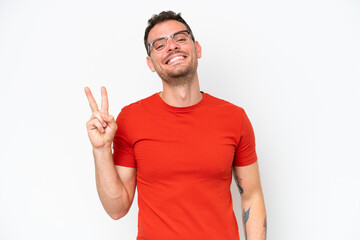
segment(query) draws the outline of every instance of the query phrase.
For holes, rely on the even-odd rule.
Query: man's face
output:
[[[150,56],[147,57],[147,63],[150,69],[154,72],[156,71],[161,79],[170,85],[180,85],[186,83],[196,73],[197,67],[197,59],[201,57],[201,47],[199,43],[191,40],[191,36],[189,36],[190,40],[182,44],[177,43],[170,37],[168,40],[167,48],[161,52],[157,52],[150,48]],[[186,26],[183,24],[175,20],[170,20],[159,23],[153,27],[149,33],[148,42],[151,42],[157,38],[170,36],[174,33],[182,30],[186,30]]]

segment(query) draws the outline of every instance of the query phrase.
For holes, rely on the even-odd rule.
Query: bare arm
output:
[[[136,184],[136,169],[127,167],[117,166],[114,165],[112,156],[111,149],[106,151],[98,151],[94,149],[93,152],[95,164],[96,185],[99,196],[102,204],[105,210],[111,218],[116,220],[126,215],[130,208],[132,204],[134,196]]]
[[[113,160],[111,146],[117,127],[114,117],[108,114],[108,101],[106,89],[102,86],[101,93],[102,97],[101,110],[99,110],[95,100],[89,88],[85,88],[85,92],[89,102],[92,111],[92,115],[90,119],[87,123],[87,129],[90,141],[93,147],[93,153],[95,164],[96,186],[102,204],[105,210],[111,218],[118,219],[126,215],[131,206],[134,196],[136,184],[136,169],[134,168],[115,166]]]
[[[248,166],[242,167],[234,167],[234,177],[240,192],[241,196],[241,200],[242,216],[245,238],[245,240],[266,240],[267,226],[266,211],[264,201],[260,180],[258,165],[257,162]]]

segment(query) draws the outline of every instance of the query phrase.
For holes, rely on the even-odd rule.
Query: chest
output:
[[[134,145],[134,152],[138,174],[140,177],[157,181],[176,179],[178,178],[182,180],[189,178],[194,179],[218,178],[225,179],[231,178],[231,171],[237,140],[237,132],[233,125],[226,120],[220,120],[216,118],[209,120],[209,116],[198,116],[176,115],[169,118],[162,118],[152,117],[144,120],[138,130]]]

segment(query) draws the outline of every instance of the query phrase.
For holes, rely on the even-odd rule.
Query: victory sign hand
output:
[[[86,123],[89,138],[94,148],[99,149],[106,147],[111,147],[112,142],[117,128],[116,122],[113,116],[109,115],[108,110],[108,99],[107,92],[105,87],[101,87],[101,109],[99,110],[96,102],[89,88],[85,86],[85,93],[89,102],[92,113],[90,120]]]

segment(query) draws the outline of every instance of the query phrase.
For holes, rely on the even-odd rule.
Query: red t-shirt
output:
[[[252,126],[243,109],[228,102],[204,93],[201,101],[194,105],[187,107],[174,107],[165,103],[158,93],[124,107],[116,120],[118,127],[113,144],[113,158],[116,165],[137,168],[137,183],[139,214],[138,219],[138,240],[239,240],[238,226],[233,210],[230,187],[232,179],[232,166],[245,166],[256,162],[255,141]]]

